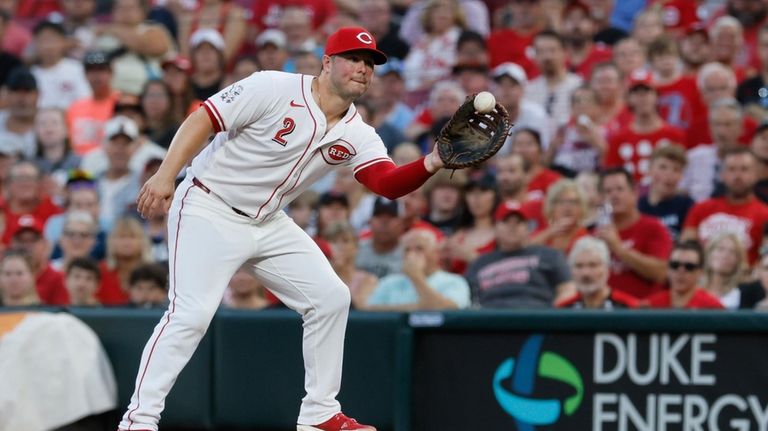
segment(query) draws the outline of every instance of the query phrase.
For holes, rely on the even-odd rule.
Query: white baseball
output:
[[[489,112],[494,108],[496,104],[495,98],[490,92],[484,91],[476,95],[473,102],[474,107],[477,112],[481,113],[485,113]]]

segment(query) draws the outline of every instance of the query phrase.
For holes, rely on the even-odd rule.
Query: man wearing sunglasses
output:
[[[700,244],[695,241],[685,241],[674,245],[670,256],[668,277],[670,289],[656,293],[648,298],[648,305],[652,308],[705,309],[724,309],[719,300],[697,285],[702,274],[704,259],[704,252]]]

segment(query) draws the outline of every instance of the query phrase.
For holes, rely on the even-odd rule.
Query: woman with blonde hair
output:
[[[547,226],[540,228],[532,234],[531,243],[543,245],[568,253],[576,240],[588,234],[585,224],[587,212],[587,203],[581,189],[575,181],[568,179],[562,179],[553,184],[547,191],[543,208]]]
[[[107,250],[105,262],[101,265],[102,281],[97,297],[103,305],[123,305],[129,302],[128,292],[130,275],[134,269],[143,264],[153,262],[151,242],[139,220],[134,217],[128,216],[120,218],[116,221],[107,239]]]
[[[323,235],[330,245],[331,249],[330,261],[335,272],[349,288],[353,307],[358,309],[365,305],[368,297],[377,286],[378,279],[375,275],[355,267],[355,262],[358,249],[358,241],[357,234],[352,226],[347,222],[333,223],[323,231]]]
[[[746,250],[742,242],[736,234],[731,232],[723,232],[708,241],[706,248],[704,273],[702,287],[720,300],[723,306],[728,309],[738,309],[741,302],[741,292],[737,287],[744,278],[748,264]]]
[[[461,32],[465,27],[465,19],[457,0],[429,0],[426,5],[421,22],[424,33],[410,50],[403,63],[404,69],[405,86],[408,93],[409,104],[416,106],[425,100],[432,86],[439,81],[449,77],[456,62],[457,52],[457,42]]]

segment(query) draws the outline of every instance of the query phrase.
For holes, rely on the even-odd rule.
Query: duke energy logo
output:
[[[521,349],[517,358],[507,358],[496,370],[493,381],[493,387],[496,398],[502,409],[516,420],[518,431],[534,431],[536,426],[555,424],[563,414],[570,416],[575,413],[582,401],[584,393],[583,382],[580,374],[570,361],[555,353],[541,350],[543,335],[532,335],[526,341]],[[548,379],[558,381],[573,388],[573,392],[569,391],[569,396],[561,398],[534,398],[537,379]]]

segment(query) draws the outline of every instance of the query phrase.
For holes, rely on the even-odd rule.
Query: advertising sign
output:
[[[412,429],[422,431],[506,430],[681,431],[755,430],[768,431],[768,340],[759,334],[675,333],[489,333],[425,331],[416,338],[413,375]]]

